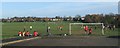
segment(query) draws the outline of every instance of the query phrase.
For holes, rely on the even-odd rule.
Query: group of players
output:
[[[88,28],[87,24],[85,27],[84,25],[85,34],[91,35],[92,33],[92,27]],[[49,27],[48,25],[47,30],[48,35],[51,35],[50,30],[50,25]],[[58,28],[62,31],[63,26],[58,26]]]
[[[29,34],[31,33],[29,31],[25,32],[25,28],[24,26],[24,31],[23,32],[21,31],[18,32],[18,36],[34,36],[34,37],[38,36],[38,32],[36,31],[35,30],[33,34]],[[51,35],[51,32],[50,31],[51,27],[49,26],[47,26],[47,35]],[[58,26],[58,28],[62,31],[63,26]],[[30,25],[30,30],[32,30],[32,25]]]
[[[49,26],[47,26],[47,35],[51,35],[50,29],[52,28]],[[63,27],[64,26],[58,26],[58,27],[60,30],[61,32]]]
[[[31,33],[28,31],[25,32],[25,28],[23,32],[21,31],[18,32],[18,36],[34,36],[34,37],[38,36],[38,32],[36,31],[35,30],[33,34],[29,34]],[[84,25],[85,34],[91,35],[92,33],[92,27],[88,28],[87,24],[85,27]],[[48,34],[46,35],[51,35],[50,30],[50,26],[47,26],[47,32]],[[62,31],[63,26],[58,26],[58,28]],[[32,30],[32,26],[30,24],[30,30]]]
[[[27,32],[23,31],[24,32],[20,31],[18,33],[18,36],[24,36],[22,37],[27,36],[32,36],[33,35],[34,37],[38,36],[38,32],[36,31],[35,30],[33,34],[30,34],[30,32],[28,30]]]
[[[25,27],[23,32],[21,31],[18,32],[18,36],[24,36],[22,37],[27,36],[34,36],[34,37],[38,36],[38,32],[36,31],[34,31],[33,35],[32,33],[31,35],[29,31],[25,32]],[[30,24],[30,30],[32,30],[32,26]]]
[[[85,34],[89,33],[87,34],[90,35],[92,34],[92,27],[88,28],[87,24],[85,27],[84,25]]]

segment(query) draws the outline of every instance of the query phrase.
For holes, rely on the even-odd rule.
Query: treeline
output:
[[[85,20],[82,22],[93,23],[104,23],[106,25],[110,25],[108,26],[115,25],[116,27],[120,27],[120,14],[104,14],[106,15],[100,14],[96,14],[98,15],[87,15],[85,16]]]
[[[108,25],[112,24],[110,25],[117,25],[115,26],[120,27],[120,14],[115,14],[111,13],[109,14],[88,14],[83,17],[82,17],[79,15],[73,16],[75,17],[69,16],[63,16],[65,17],[58,16],[52,17],[54,18],[45,17],[39,18],[41,17],[29,17],[31,16],[27,17],[16,17],[5,19],[0,20],[3,22],[57,22],[62,21],[75,22],[88,23],[103,23]]]

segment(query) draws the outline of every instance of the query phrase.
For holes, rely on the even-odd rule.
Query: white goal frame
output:
[[[71,25],[76,24],[89,24],[93,25],[97,24],[102,25],[102,30],[101,34],[104,35],[104,24],[102,23],[69,23],[69,35],[72,35],[71,30]]]

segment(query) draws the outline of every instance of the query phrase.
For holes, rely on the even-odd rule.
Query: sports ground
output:
[[[5,44],[4,46],[118,46],[120,45],[118,41],[119,39],[119,28],[117,28],[114,30],[105,30],[105,34],[104,36],[100,34],[102,32],[98,29],[96,29],[96,33],[97,33],[99,34],[95,34],[89,35],[90,36],[84,34],[80,34],[80,32],[78,30],[81,28],[74,28],[73,26],[72,30],[73,28],[72,34],[76,33],[74,34],[76,35],[72,35],[62,36],[59,34],[68,34],[69,32],[69,22],[50,22],[48,25],[48,22],[15,22],[13,23],[3,23],[2,26],[2,36],[3,40],[1,41],[4,41],[3,44],[5,43],[10,43],[9,44]],[[19,37],[17,36],[18,32],[19,31],[23,31],[24,26],[26,27],[26,31],[30,31],[30,33],[33,33],[33,31],[39,31],[37,32],[41,35],[37,37]],[[52,35],[50,36],[45,36],[46,32],[47,25],[51,26],[51,31]],[[61,25],[64,26],[62,31],[60,31],[57,27]],[[29,28],[30,25],[34,26],[33,27],[33,28],[31,31]],[[11,43],[8,42],[13,42]]]

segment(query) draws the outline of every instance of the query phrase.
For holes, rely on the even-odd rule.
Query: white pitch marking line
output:
[[[5,43],[1,43],[0,46],[4,46],[4,45],[16,43],[20,42],[27,41],[39,38],[42,38],[40,37],[34,37],[36,38],[32,38],[20,40],[9,42]]]

